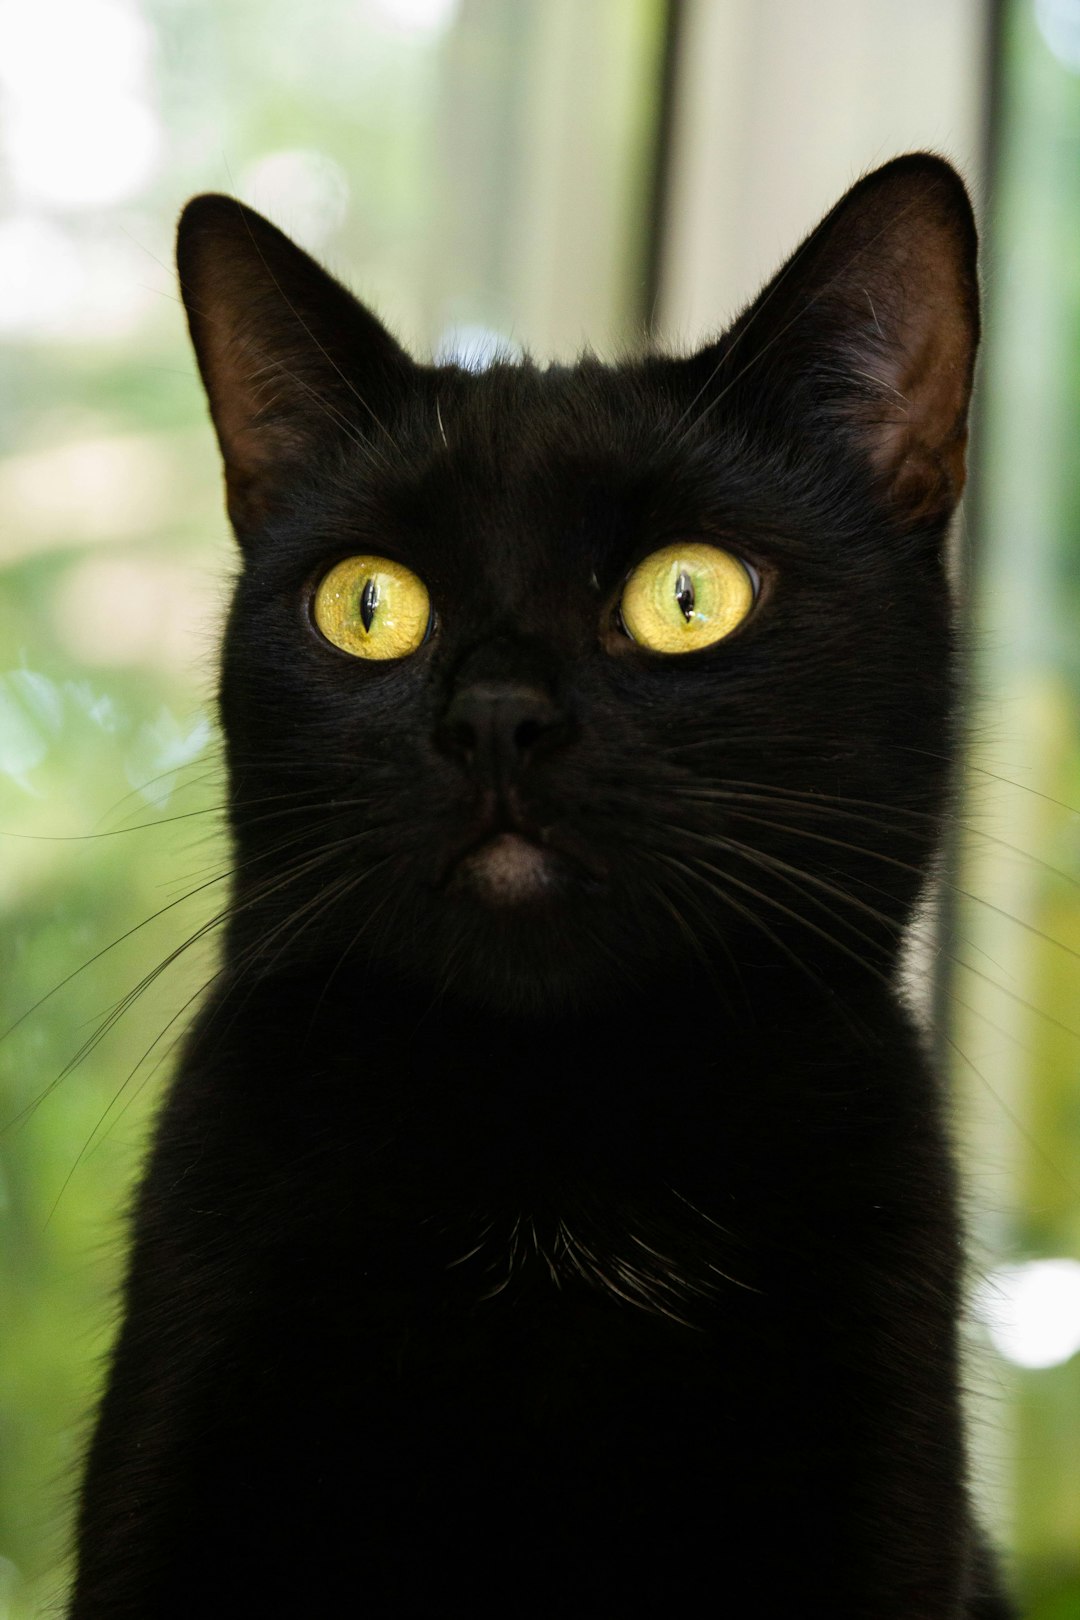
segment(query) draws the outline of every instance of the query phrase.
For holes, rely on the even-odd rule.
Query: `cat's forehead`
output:
[[[473,567],[487,554],[501,565],[512,555],[520,567],[549,565],[554,553],[603,564],[606,551],[622,552],[643,524],[659,521],[677,520],[670,472],[680,460],[664,442],[675,422],[663,392],[643,388],[638,378],[590,361],[574,367],[540,368],[530,364],[498,365],[479,375],[448,367],[423,371],[371,450],[361,446],[348,455],[332,494],[333,517],[367,545],[374,530],[410,561],[452,564],[467,557]]]
[[[682,533],[730,535],[755,530],[783,533],[785,501],[777,479],[763,474],[759,457],[719,411],[704,419],[678,361],[651,360],[608,366],[589,356],[571,367],[501,363],[479,374],[449,367],[422,370],[378,441],[378,455],[358,451],[338,488],[338,509],[398,541],[408,559],[451,567],[464,558],[472,569],[488,555],[501,569],[511,555],[524,575],[532,567],[552,580],[551,565],[562,560],[591,572],[624,568],[636,551]]]
[[[383,444],[386,479],[375,478],[391,499],[434,498],[445,512],[497,507],[537,521],[566,522],[627,504],[643,515],[653,494],[674,521],[701,496],[703,479],[715,486],[735,464],[720,420],[706,436],[686,415],[686,403],[669,366],[607,366],[590,357],[572,366],[539,367],[529,363],[501,364],[477,375],[454,368],[434,368],[422,373],[390,423]]]
[[[618,464],[620,454],[631,455],[649,445],[658,448],[666,431],[673,426],[677,396],[669,378],[634,365],[609,366],[587,356],[575,364],[540,366],[528,361],[498,364],[480,373],[454,368],[435,368],[426,373],[418,395],[428,422],[433,402],[439,446],[446,451],[460,450],[476,458],[490,457],[503,465],[581,458],[590,453]]]

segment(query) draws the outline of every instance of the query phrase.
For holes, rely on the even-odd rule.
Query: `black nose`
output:
[[[568,717],[547,692],[533,685],[501,681],[491,681],[466,685],[453,696],[436,734],[441,747],[473,770],[496,781],[509,781],[536,755],[565,738],[570,729]]]

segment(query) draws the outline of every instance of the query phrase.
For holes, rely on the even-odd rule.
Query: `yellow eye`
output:
[[[426,637],[432,620],[429,593],[421,580],[405,566],[383,557],[364,555],[344,559],[325,575],[316,589],[313,610],[316,626],[329,641],[346,652],[364,659],[385,660],[402,658],[418,649]]]
[[[672,655],[690,652],[716,643],[732,632],[752,609],[755,592],[753,578],[747,566],[729,552],[700,541],[666,546],[644,559],[634,570],[625,584],[620,606],[623,627],[635,642],[653,651]]]

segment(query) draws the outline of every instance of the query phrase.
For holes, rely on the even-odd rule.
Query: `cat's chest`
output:
[[[483,1311],[501,1301],[507,1309],[534,1308],[554,1320],[584,1299],[692,1328],[711,1315],[724,1295],[759,1293],[757,1250],[666,1186],[650,1190],[633,1202],[613,1202],[607,1206],[568,1195],[563,1201],[546,1200],[529,1207],[505,1208],[453,1218],[444,1215],[424,1222],[420,1241],[408,1244],[428,1295],[453,1311]],[[388,1252],[384,1241],[382,1275]]]
[[[346,1405],[360,1384],[381,1390],[380,1401],[400,1402],[412,1423],[423,1410],[441,1427],[452,1427],[459,1411],[474,1444],[477,1429],[503,1435],[510,1429],[535,1435],[563,1425],[615,1432],[633,1407],[663,1399],[664,1389],[703,1390],[714,1380],[728,1338],[741,1342],[748,1324],[770,1309],[761,1291],[713,1268],[710,1248],[645,1248],[626,1230],[621,1241],[582,1221],[576,1230],[546,1210],[493,1215],[476,1228],[464,1221],[435,1232],[429,1222],[420,1245],[384,1233],[374,1261],[362,1251],[352,1275],[338,1273],[334,1298],[320,1288],[308,1320],[320,1347],[321,1383]]]

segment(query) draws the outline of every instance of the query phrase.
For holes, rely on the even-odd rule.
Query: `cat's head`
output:
[[[734,974],[742,961],[797,960],[824,976],[860,959],[886,974],[935,847],[946,789],[953,679],[944,535],[963,485],[966,421],[977,332],[974,224],[963,184],[945,162],[919,154],[895,161],[858,182],[726,334],[689,358],[651,357],[615,365],[497,364],[483,372],[415,363],[364,307],[264,219],[229,198],[199,197],[183,213],[178,258],[191,331],[225,460],[229,508],[244,559],[226,637],[222,694],[238,855],[237,927],[255,971],[307,959],[347,976],[372,959],[446,992],[522,1008],[593,996],[697,955]]]

